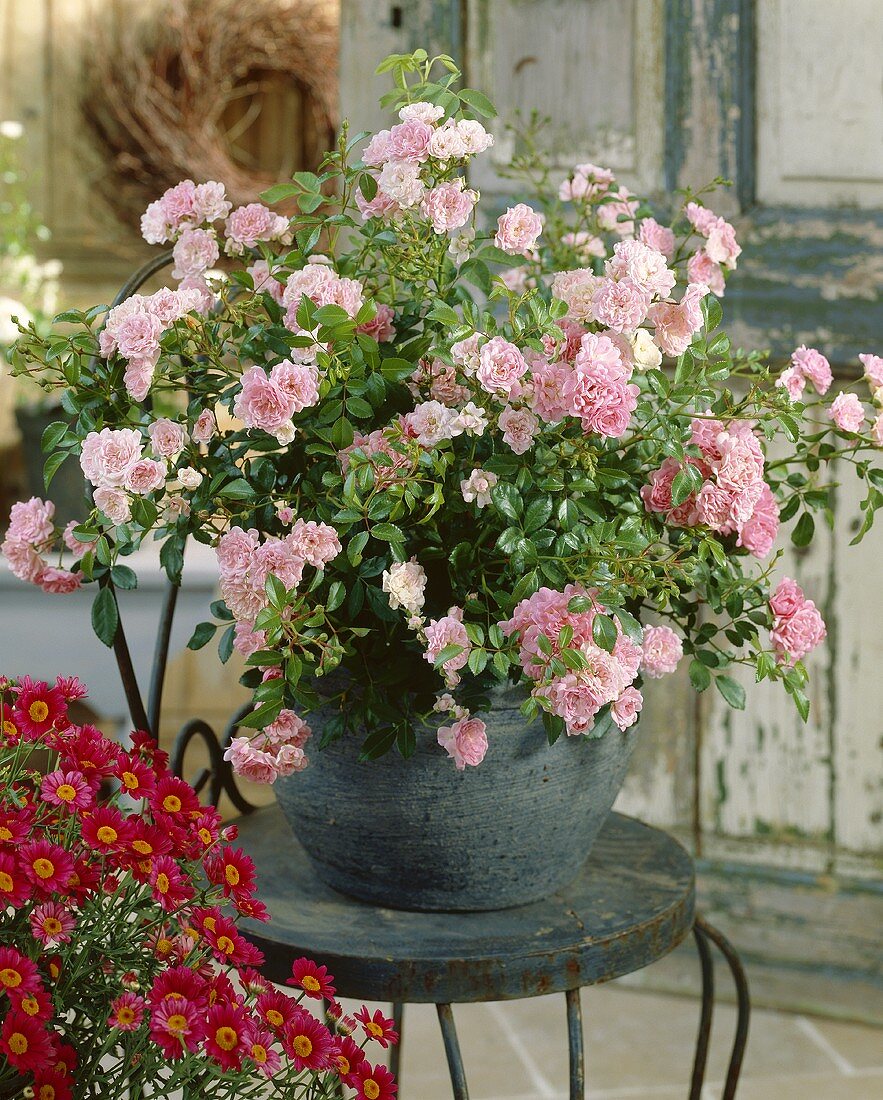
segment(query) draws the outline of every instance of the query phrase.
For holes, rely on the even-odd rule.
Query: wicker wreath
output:
[[[108,167],[98,186],[120,219],[130,226],[151,200],[183,178],[223,181],[234,204],[254,201],[260,192],[280,178],[280,171],[270,172],[235,143],[236,135],[255,122],[268,83],[296,97],[298,118],[286,120],[298,129],[300,147],[283,170],[313,169],[334,138],[337,122],[338,12],[334,0],[171,0],[141,20],[124,18],[96,30],[88,47],[83,114]],[[280,144],[291,136],[281,118],[277,137]]]

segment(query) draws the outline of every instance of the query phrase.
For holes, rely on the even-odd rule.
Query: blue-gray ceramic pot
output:
[[[292,830],[306,850],[323,882],[346,895],[392,908],[437,911],[475,911],[499,909],[533,902],[567,885],[580,870],[624,780],[636,735],[634,728],[624,733],[613,727],[598,739],[563,736],[550,747],[541,721],[528,722],[518,710],[525,693],[508,688],[497,693],[490,711],[480,715],[487,724],[489,748],[483,764],[459,772],[436,742],[434,729],[419,729],[415,754],[406,761],[394,750],[378,760],[360,763],[358,737],[344,737],[322,751],[313,750],[307,770],[276,781],[277,800]],[[315,745],[322,733],[322,712],[310,716]]]

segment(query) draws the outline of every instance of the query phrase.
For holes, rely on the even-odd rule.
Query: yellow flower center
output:
[[[187,1019],[183,1014],[175,1013],[168,1017],[167,1024],[167,1028],[171,1031],[179,1033],[184,1033],[187,1029]]]
[[[5,719],[2,724],[2,729],[4,734],[9,737],[14,737],[18,732],[14,723],[11,720]]]
[[[305,975],[301,980],[301,984],[304,989],[313,992],[319,991],[321,988],[320,982],[312,975]]]
[[[374,1037],[379,1038],[383,1036],[383,1028],[374,1021],[368,1021],[365,1025],[366,1030]]]
[[[211,832],[205,827],[201,827],[198,832],[198,836],[206,847],[211,844],[213,840]]]
[[[225,878],[228,884],[232,886],[238,885],[240,881],[240,875],[237,868],[235,866],[228,864],[225,868]]]
[[[77,790],[70,784],[64,783],[59,785],[56,791],[58,798],[66,802],[72,802],[77,797]]]
[[[42,1084],[36,1096],[37,1100],[57,1100],[58,1093],[54,1086],[50,1084]]]
[[[164,872],[160,872],[157,876],[156,881],[156,886],[159,891],[164,894],[168,892],[170,887],[170,881],[168,877]]]
[[[169,955],[173,949],[173,942],[169,939],[164,937],[157,940],[156,952],[161,955]]]
[[[293,1038],[292,1046],[295,1052],[299,1057],[304,1058],[308,1057],[311,1053],[313,1049],[313,1045],[310,1039],[305,1035],[299,1035]]]
[[[0,826],[0,840],[4,841],[8,841],[12,839],[13,835],[11,831],[5,826]]]
[[[40,723],[47,719],[49,712],[49,706],[42,700],[37,700],[30,704],[28,711],[30,718],[34,721]]]
[[[342,1054],[337,1055],[337,1065],[341,1074],[346,1075],[351,1072],[351,1062]]]
[[[278,1027],[282,1025],[284,1021],[284,1019],[281,1013],[274,1009],[271,1009],[266,1012],[266,1020],[274,1027]]]
[[[132,772],[127,770],[122,773],[122,781],[125,787],[130,790],[138,789],[139,783],[138,777]]]
[[[39,1002],[33,994],[29,994],[21,999],[19,1007],[29,1016],[34,1016],[38,1014],[40,1010]]]
[[[223,953],[229,955],[233,953],[234,949],[234,944],[231,938],[225,935],[218,938],[217,945],[218,949]]]
[[[49,970],[50,976],[53,980],[57,980],[61,973],[61,968],[58,963],[53,961],[49,963]]]
[[[110,845],[116,842],[118,838],[118,834],[117,830],[110,826],[100,826],[96,834],[102,844]]]
[[[238,1042],[238,1035],[234,1028],[227,1026],[223,1026],[218,1028],[215,1034],[215,1040],[218,1046],[225,1051],[229,1051],[235,1048]]]
[[[380,1095],[380,1087],[374,1080],[369,1078],[363,1082],[363,1091],[367,1100],[376,1100]]]
[[[55,867],[50,859],[42,857],[38,857],[33,864],[33,869],[39,878],[46,880],[52,877],[55,872]]]
[[[22,1055],[26,1053],[29,1047],[28,1039],[22,1032],[13,1032],[9,1038],[8,1043],[10,1048],[15,1054]]]
[[[62,931],[62,924],[56,917],[45,917],[42,923],[42,929],[50,937],[55,936]]]
[[[133,1022],[135,1018],[134,1010],[128,1006],[121,1006],[117,1013],[117,1017],[120,1022],[124,1024],[129,1024]]]
[[[179,812],[182,807],[182,803],[178,796],[170,794],[163,799],[163,808],[166,812],[173,813]]]
[[[20,972],[13,968],[8,967],[0,970],[0,984],[8,988],[17,988],[22,982],[22,976]]]
[[[149,855],[153,853],[153,847],[149,842],[139,839],[132,842],[132,846],[137,853],[144,855]]]
[[[0,891],[7,893],[13,892],[14,884],[12,877],[7,872],[0,872]]]
[[[260,1044],[256,1043],[252,1045],[251,1052],[252,1059],[259,1064],[267,1063],[268,1055],[266,1048]]]
[[[210,931],[214,931],[216,924],[216,919],[211,916],[206,916],[203,920],[203,927]]]

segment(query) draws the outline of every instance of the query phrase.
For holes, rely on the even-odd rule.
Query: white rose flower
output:
[[[191,491],[197,489],[203,481],[203,475],[198,471],[193,468],[187,467],[178,470],[177,475],[177,479],[183,488]]]
[[[427,580],[425,571],[413,557],[409,562],[393,563],[388,571],[384,571],[382,579],[382,590],[388,594],[391,610],[403,609],[413,616],[417,616],[422,609],[424,601],[424,592]]]
[[[655,344],[649,331],[639,327],[631,336],[627,337],[632,347],[635,369],[640,370],[656,369],[662,364],[662,353],[659,347]]]

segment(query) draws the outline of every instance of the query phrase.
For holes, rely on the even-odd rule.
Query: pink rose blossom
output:
[[[193,430],[193,438],[197,443],[206,444],[213,438],[216,430],[216,425],[213,413],[207,409],[201,412],[194,425]]]
[[[133,401],[140,402],[146,398],[149,392],[154,375],[155,364],[158,357],[158,350],[156,356],[148,359],[134,359],[129,361],[124,372],[124,385],[127,392]]]
[[[813,601],[807,600],[800,586],[792,579],[785,577],[779,584],[770,598],[770,608],[774,619],[771,634],[771,639],[779,663],[791,665],[801,659],[820,644],[826,636],[825,624]]]
[[[93,494],[94,505],[115,525],[121,525],[129,522],[131,518],[131,510],[128,496],[124,490],[120,488],[98,487]]]
[[[387,156],[398,160],[414,162],[423,162],[429,157],[429,144],[433,134],[433,128],[425,122],[416,117],[393,126],[390,130],[387,147]]]
[[[401,106],[399,113],[399,117],[402,122],[417,120],[430,125],[437,122],[443,117],[445,112],[443,107],[424,101],[418,101]]]
[[[463,368],[467,375],[474,376],[477,372],[480,362],[479,346],[480,338],[478,333],[474,333],[468,337],[451,345],[451,355],[455,363]]]
[[[617,280],[629,280],[649,296],[663,298],[667,297],[675,287],[676,276],[668,267],[663,253],[637,240],[633,239],[619,242],[614,246],[614,255],[605,263],[605,270],[608,277]]]
[[[52,501],[45,501],[35,496],[26,501],[18,502],[12,505],[7,532],[7,538],[17,542],[37,546],[52,539],[55,531],[54,521],[55,505]]]
[[[8,538],[0,545],[0,550],[5,558],[7,566],[17,578],[28,583],[38,584],[47,563],[30,544],[15,541]]]
[[[614,721],[620,730],[624,731],[632,726],[638,721],[638,717],[643,705],[643,697],[640,691],[630,685],[613,703],[611,707],[611,714]]]
[[[733,505],[734,491],[720,486],[712,481],[706,481],[701,488],[696,497],[696,507],[698,522],[708,526],[719,533],[729,533],[733,528],[731,512]]]
[[[160,339],[164,330],[162,322],[154,314],[139,310],[123,318],[114,328],[113,333],[119,353],[125,358],[131,360],[155,360],[158,355]]]
[[[232,255],[242,254],[247,248],[251,248],[261,241],[285,240],[290,231],[288,219],[274,213],[261,203],[251,203],[233,210],[225,222],[226,251]]]
[[[219,260],[220,252],[214,231],[188,228],[184,230],[175,245],[173,251],[174,262],[173,277],[177,279],[200,275],[215,264]]]
[[[755,557],[764,558],[770,553],[777,537],[779,526],[779,507],[771,489],[765,483],[760,497],[749,519],[742,525],[736,545],[744,547]]]
[[[258,428],[273,434],[277,433],[291,418],[295,411],[296,403],[289,393],[276,382],[271,380],[260,366],[253,366],[243,373],[241,381],[241,389],[235,400],[233,408],[234,415],[241,419],[247,428]]]
[[[669,228],[662,225],[652,218],[646,218],[640,223],[638,239],[644,244],[660,252],[668,261],[674,257],[676,244],[674,232]]]
[[[234,648],[246,659],[266,646],[266,631],[254,631],[254,625],[246,622],[236,622],[234,630]]]
[[[718,439],[718,446],[721,457],[716,465],[715,474],[718,485],[737,492],[752,488],[762,482],[764,463],[763,453],[757,440],[753,433],[739,435],[732,432],[724,432]]]
[[[864,368],[864,375],[868,380],[871,386],[872,390],[877,391],[883,384],[883,357],[868,353],[861,353],[858,357]]]
[[[706,235],[707,239],[705,249],[710,261],[731,269],[736,269],[738,256],[743,252],[736,240],[734,227],[722,218],[717,218]]]
[[[236,774],[255,782],[272,783],[279,777],[283,777],[304,769],[308,762],[303,748],[311,734],[310,727],[292,711],[284,709],[273,723],[251,738],[235,737],[223,757],[230,761]]]
[[[195,187],[192,199],[193,214],[195,221],[199,224],[210,223],[225,219],[229,214],[233,206],[227,199],[224,184],[216,181],[208,181]]]
[[[216,552],[221,580],[244,580],[250,569],[259,541],[258,531],[252,530],[246,531],[235,525],[220,538]]]
[[[147,242],[153,244],[165,243],[171,240],[179,228],[197,223],[199,217],[198,208],[197,188],[192,180],[187,179],[169,189],[157,200],[149,205],[141,221],[142,235]]]
[[[506,212],[499,217],[494,242],[497,247],[511,255],[523,255],[533,248],[543,230],[544,218],[526,204],[518,203],[513,207],[507,208]]]
[[[408,430],[422,447],[433,448],[440,442],[452,439],[462,431],[454,411],[438,401],[430,400],[419,404],[405,418]]]
[[[134,494],[144,495],[159,490],[164,486],[167,472],[167,466],[165,460],[159,461],[148,458],[142,458],[129,469],[126,476],[125,488]]]
[[[591,305],[593,318],[601,324],[617,332],[630,333],[637,329],[645,318],[650,304],[650,295],[627,277],[617,281],[611,278],[602,279],[593,295]]]
[[[356,330],[367,335],[379,343],[389,342],[393,340],[396,334],[394,322],[394,310],[388,305],[378,302],[375,315],[372,319],[359,325]]]
[[[447,645],[456,645],[461,647],[460,652],[444,662],[442,667],[450,683],[456,683],[459,679],[457,672],[467,664],[471,644],[462,621],[462,611],[458,608],[450,608],[447,615],[437,620],[431,620],[425,631],[425,640],[426,648],[425,659],[432,664]]]
[[[674,479],[681,470],[681,465],[675,458],[667,457],[661,467],[651,473],[649,483],[641,487],[641,496],[648,511],[659,513],[668,513],[672,508],[672,484]]]
[[[858,433],[862,430],[865,420],[865,413],[863,405],[854,393],[840,392],[835,398],[828,410],[828,415],[839,430],[852,433]]]
[[[245,269],[252,278],[255,292],[267,292],[278,304],[282,304],[284,286],[273,275],[273,270],[268,262],[263,259],[259,259]]]
[[[615,438],[622,436],[627,430],[631,415],[637,405],[638,387],[627,383],[631,372],[623,363],[620,351],[609,337],[604,335],[586,334],[581,341],[581,347],[576,357],[573,370],[563,383],[562,396],[567,401],[569,414],[580,417],[584,431]]]
[[[571,373],[571,368],[565,363],[550,363],[544,360],[532,362],[531,369],[531,378],[532,388],[531,401],[534,412],[545,422],[553,425],[561,422],[569,410],[569,402],[565,399],[563,391],[565,382]]]
[[[588,261],[593,257],[605,257],[606,249],[603,239],[586,231],[566,232],[561,239],[561,243],[571,248],[578,258],[584,261]]]
[[[707,237],[712,228],[718,220],[717,216],[709,209],[694,202],[690,202],[686,205],[685,212],[688,220],[694,229],[700,234]]]
[[[324,523],[298,519],[287,537],[286,541],[296,556],[303,559],[314,568],[320,569],[340,554],[342,548],[336,529]]]
[[[468,478],[460,481],[461,493],[465,502],[470,503],[475,502],[477,509],[484,509],[491,501],[491,491],[498,482],[498,476],[492,472],[478,468],[472,470]]]
[[[516,455],[524,454],[533,444],[536,433],[539,427],[539,420],[529,409],[523,408],[516,409],[510,405],[506,405],[499,415],[498,422],[499,426],[503,431],[503,440]]]
[[[640,204],[639,200],[625,187],[620,186],[615,199],[608,202],[601,202],[597,209],[598,221],[601,227],[609,231],[613,231],[623,237],[631,235],[634,230],[634,217]]]
[[[674,672],[683,654],[683,645],[680,638],[668,626],[646,626],[643,633],[642,660],[642,668],[645,675],[655,679]]]
[[[446,124],[434,130],[429,141],[428,151],[430,156],[445,164],[453,160],[460,160],[466,155],[467,151],[463,137],[453,121],[449,120]]]
[[[494,138],[479,121],[468,119],[459,119],[456,124],[457,131],[460,137],[466,155],[475,155],[483,152],[494,144]]]
[[[81,575],[65,569],[49,567],[43,570],[39,577],[39,585],[44,592],[55,594],[68,594],[80,588],[82,583]]]
[[[298,551],[298,541],[289,534],[284,540],[270,536],[254,551],[250,572],[252,584],[256,592],[263,593],[268,577],[272,575],[278,578],[288,591],[298,587],[302,578],[305,561]]]
[[[162,288],[144,300],[144,308],[158,318],[164,328],[169,328],[178,320],[197,307],[198,303],[198,295],[196,291],[185,289],[173,290],[169,288]]]
[[[431,361],[421,360],[416,371],[412,374],[409,388],[416,398],[428,389],[430,397],[451,408],[463,403],[469,395],[469,390],[457,382],[456,367],[437,359]]]
[[[458,720],[453,725],[440,727],[438,731],[438,742],[453,760],[458,770],[465,770],[466,765],[478,766],[484,758],[488,747],[485,722],[475,717],[466,717]]]
[[[378,189],[373,199],[369,201],[365,197],[359,187],[355,193],[356,204],[364,221],[374,217],[384,217],[396,213],[400,208],[398,203],[388,195]]]
[[[270,382],[278,387],[289,398],[294,413],[299,412],[318,403],[319,399],[318,383],[319,378],[316,366],[295,363],[289,360],[284,360],[272,367],[269,377]]]
[[[186,441],[186,433],[181,425],[167,418],[160,418],[149,425],[148,432],[152,449],[155,456],[169,459],[173,459],[182,451]]]
[[[371,167],[381,167],[390,157],[390,130],[384,128],[372,136],[365,148],[362,155],[362,160],[365,165]]]
[[[788,394],[791,400],[798,400],[801,398],[806,385],[806,377],[796,366],[791,366],[782,371],[776,381],[776,386],[783,388]]]
[[[74,530],[78,525],[75,520],[71,520],[66,526],[62,534],[63,541],[66,547],[73,556],[75,560],[79,560],[89,551],[94,549],[97,540],[85,542],[79,540],[74,534]]]
[[[575,165],[571,178],[562,182],[559,188],[559,198],[563,201],[592,201],[605,193],[615,178],[612,171],[589,163]]]
[[[420,163],[395,160],[385,162],[378,178],[378,190],[402,207],[411,208],[419,205],[427,188],[420,175]]]
[[[98,432],[89,432],[82,444],[80,462],[84,475],[93,486],[101,488],[119,487],[125,483],[130,470],[142,457],[142,439],[140,431],[133,429],[115,429],[105,428]]]
[[[818,394],[823,395],[827,392],[833,380],[831,368],[827,358],[815,349],[801,345],[792,354],[791,359],[792,367],[811,383]]]
[[[712,293],[718,297],[722,297],[725,292],[725,280],[722,267],[711,259],[703,248],[690,255],[687,265],[687,278],[692,283],[699,283],[707,285]]]
[[[188,276],[179,283],[179,293],[188,295],[193,303],[190,308],[202,316],[207,316],[216,305],[218,298],[206,280],[204,276],[198,275],[194,276]]]
[[[469,220],[478,198],[477,192],[464,188],[462,177],[456,180],[439,184],[426,193],[421,203],[421,212],[431,223],[435,232],[441,234],[460,228]]]
[[[292,273],[288,278],[283,291],[282,300],[284,305],[298,307],[305,296],[318,303],[319,297],[326,293],[326,287],[335,280],[336,274],[331,268],[323,264],[309,264],[305,267]]]
[[[872,428],[872,434],[874,441],[877,446],[883,447],[883,413],[880,413],[875,419]]]
[[[579,322],[587,322],[593,320],[592,304],[593,296],[604,280],[587,267],[556,273],[552,279],[552,294],[568,306],[568,320]]]
[[[522,388],[519,380],[527,370],[527,364],[520,350],[515,345],[497,335],[486,342],[480,351],[477,378],[483,389],[488,393],[501,395],[509,399],[520,395]]]
[[[681,355],[689,346],[693,336],[702,327],[702,315],[698,303],[708,292],[707,285],[690,283],[679,303],[662,302],[651,305],[647,315],[655,329],[654,340],[664,353],[673,357]]]

